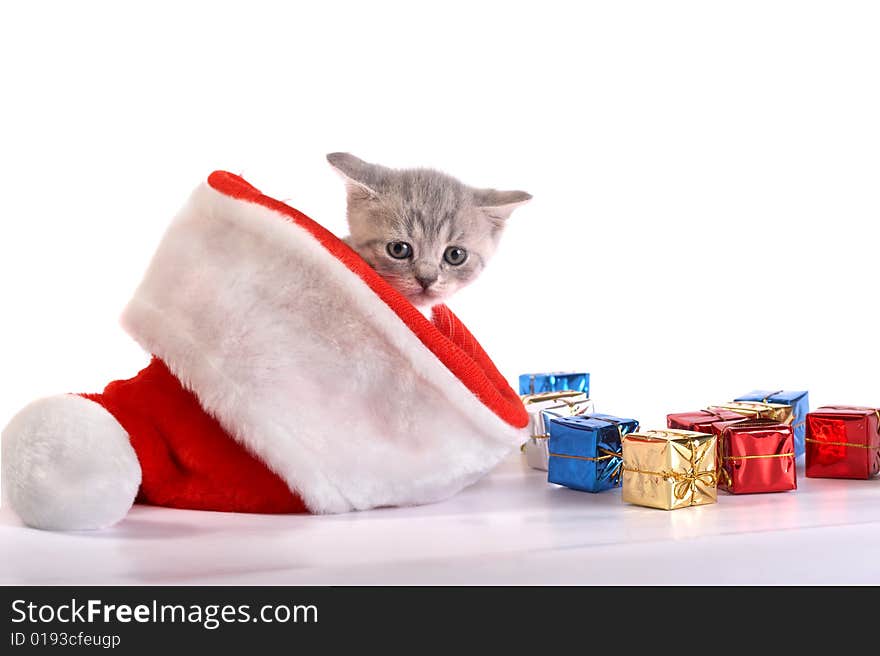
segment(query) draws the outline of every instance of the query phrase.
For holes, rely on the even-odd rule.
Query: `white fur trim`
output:
[[[203,183],[170,226],[136,294],[123,315],[123,326],[144,348],[161,358],[227,431],[283,478],[313,512],[338,512],[382,506],[419,504],[446,498],[477,479],[523,441],[523,432],[512,428],[486,407],[426,348],[396,314],[369,289],[367,285],[303,229],[272,209],[227,197]]]
[[[124,517],[132,505],[141,481],[141,470],[127,433],[110,413],[97,403],[75,395],[61,395],[38,400],[25,407],[12,419],[2,434],[2,477],[4,502],[8,502],[25,524],[36,528],[56,530],[97,529],[109,526]]]

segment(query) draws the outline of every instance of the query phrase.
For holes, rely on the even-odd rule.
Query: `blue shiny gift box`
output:
[[[571,390],[586,393],[589,398],[589,373],[583,372],[553,372],[545,373],[523,374],[519,376],[519,395]]]
[[[549,443],[548,482],[587,492],[598,492],[619,486],[621,481],[622,451],[621,437],[638,430],[638,420],[597,414],[551,418],[547,426],[549,433]]]
[[[805,452],[805,428],[806,416],[809,411],[808,391],[762,390],[755,390],[745,395],[736,398],[735,401],[757,401],[782,404],[792,406],[793,410],[792,428],[794,435],[794,448],[796,456],[802,456]]]

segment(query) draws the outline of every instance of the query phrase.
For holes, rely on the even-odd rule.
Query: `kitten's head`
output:
[[[475,279],[495,251],[506,221],[514,209],[532,198],[527,192],[472,188],[443,173],[428,169],[392,169],[365,162],[347,153],[332,153],[327,156],[328,161],[345,178],[347,191],[347,213],[350,230],[350,245],[382,276],[413,303],[419,305],[435,305]]]

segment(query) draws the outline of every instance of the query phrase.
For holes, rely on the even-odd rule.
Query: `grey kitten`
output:
[[[496,249],[506,221],[514,209],[530,200],[532,195],[522,191],[502,191],[469,187],[449,175],[430,169],[393,169],[363,161],[348,153],[330,153],[326,159],[345,178],[347,191],[347,213],[350,235],[344,239],[365,261],[414,304],[420,306],[435,305],[474,280],[482,270]]]

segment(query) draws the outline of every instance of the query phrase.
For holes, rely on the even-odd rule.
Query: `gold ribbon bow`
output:
[[[609,480],[617,487],[622,486],[622,468],[623,464],[622,455],[622,446],[623,434],[622,423],[615,420],[604,418],[593,418],[598,420],[608,422],[617,428],[619,436],[619,445],[620,451],[616,451],[612,452],[600,447],[597,449],[607,455],[602,458],[612,457],[616,457],[618,460],[615,465],[609,476]]]
[[[710,451],[710,446],[714,446],[713,440],[707,440],[701,445],[696,445],[694,439],[688,439],[687,443],[690,453],[687,472],[665,471],[658,472],[623,466],[623,470],[638,473],[656,476],[660,477],[667,481],[674,481],[673,493],[677,499],[684,500],[689,494],[693,505],[695,495],[698,490],[698,483],[711,487],[717,486],[717,475],[715,470],[698,471],[703,460]],[[656,431],[655,434],[667,434],[671,431]]]
[[[672,477],[677,481],[673,489],[675,497],[683,501],[689,494],[693,504],[695,494],[698,490],[697,483],[702,483],[709,487],[714,487],[717,483],[717,478],[714,470],[699,472],[700,466],[707,453],[716,445],[710,440],[706,440],[699,448],[691,438],[687,443],[691,454],[689,459],[690,467],[686,473],[672,472]]]
[[[698,473],[691,472],[685,473],[671,472],[671,477],[677,481],[673,489],[675,497],[683,501],[689,494],[693,503],[695,492],[698,491],[697,483],[700,482],[707,486],[712,487],[716,485],[717,481],[716,475],[714,471],[706,471]]]
[[[656,476],[668,481],[675,481],[675,485],[673,491],[676,498],[683,501],[689,494],[693,503],[695,494],[698,490],[697,483],[702,483],[707,486],[712,487],[717,484],[717,479],[716,472],[710,470],[697,473],[693,470],[685,472],[664,471],[660,472],[628,467],[623,466],[622,469],[630,472]]]

